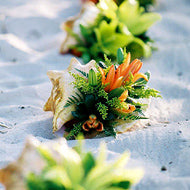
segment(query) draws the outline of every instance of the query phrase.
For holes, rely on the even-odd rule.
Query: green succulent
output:
[[[96,159],[91,152],[84,152],[81,143],[73,149],[69,148],[65,150],[59,149],[59,146],[55,146],[54,151],[62,156],[59,161],[54,160],[54,155],[46,148],[42,147],[38,147],[39,152],[46,162],[46,165],[43,170],[39,174],[31,173],[27,176],[26,182],[28,190],[124,190],[131,189],[131,187],[141,179],[143,175],[143,171],[139,169],[125,169],[125,166],[129,158],[129,153],[123,153],[119,159],[113,163],[106,163],[106,148],[104,144],[101,146],[98,157]]]
[[[146,35],[146,31],[157,21],[161,18],[159,14],[155,13],[147,13],[143,7],[140,7],[139,2],[134,0],[135,1],[124,0],[119,6],[112,0],[100,0],[98,4],[96,5],[100,11],[97,20],[89,26],[80,25],[80,30],[83,40],[79,40],[77,35],[78,43],[69,48],[74,49],[82,53],[82,57],[85,63],[93,59],[98,61],[103,59],[105,53],[114,60],[116,59],[116,52],[119,47],[126,47],[127,51],[132,53],[132,59],[140,57],[148,57],[151,55],[152,49],[151,43],[154,42]]]

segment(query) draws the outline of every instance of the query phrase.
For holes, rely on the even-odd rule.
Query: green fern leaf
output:
[[[84,102],[84,98],[78,93],[76,93],[76,96],[72,95],[73,96],[69,97],[64,107],[65,107],[65,108],[70,106],[74,104],[78,105],[79,104]]]

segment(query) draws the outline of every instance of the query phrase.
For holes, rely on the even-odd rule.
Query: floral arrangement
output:
[[[148,99],[151,97],[160,97],[159,92],[146,86],[151,74],[147,71],[145,74],[139,73],[143,63],[140,60],[136,59],[130,63],[131,55],[130,53],[126,53],[126,50],[119,48],[117,52],[117,62],[112,63],[105,55],[105,61],[97,63],[92,61],[86,65],[82,65],[75,60],[71,62],[68,70],[64,72],[60,73],[53,71],[49,76],[54,85],[49,99],[44,108],[45,111],[54,111],[54,116],[53,125],[54,131],[64,129],[64,135],[68,140],[73,139],[81,132],[87,139],[98,135],[109,136],[116,136],[116,133],[126,130],[128,124],[130,126],[135,121],[141,119],[146,119],[143,112],[145,111],[148,105]],[[116,126],[123,126],[122,131]],[[63,96],[61,96],[61,92],[63,92]]]
[[[79,190],[125,190],[129,189],[142,178],[144,172],[140,169],[126,169],[125,167],[129,157],[129,153],[123,153],[119,159],[112,163],[106,163],[106,152],[107,152],[105,144],[101,145],[97,158],[90,152],[84,152],[81,140],[75,148],[69,148],[64,139],[60,139],[57,141],[51,141],[47,143],[40,143],[36,138],[30,138],[27,142],[20,158],[15,162],[0,170],[0,182],[2,182],[8,190]]]
[[[145,12],[144,8],[139,6],[139,2],[135,0],[131,1],[125,0],[118,6],[113,0],[100,0],[98,4],[96,4],[89,2],[84,3],[81,13],[76,17],[70,19],[63,24],[62,28],[67,32],[67,36],[61,47],[60,53],[65,53],[69,52],[77,56],[82,57],[84,62],[86,63],[93,59],[97,61],[103,60],[105,54],[107,54],[113,61],[116,60],[116,52],[119,47],[126,47],[127,51],[132,53],[133,58],[146,57],[150,56],[153,48],[152,45],[152,40],[147,36],[146,32],[156,21],[160,20],[160,15],[156,13],[149,13]]]
[[[154,5],[156,2],[156,0],[138,0],[140,6],[145,8],[146,11],[148,11],[148,7],[151,5]],[[114,0],[117,4],[118,5],[119,5],[125,0]],[[100,0],[88,0],[91,1],[95,3],[98,3],[99,1]],[[82,2],[84,2],[89,1],[87,0],[82,0]]]

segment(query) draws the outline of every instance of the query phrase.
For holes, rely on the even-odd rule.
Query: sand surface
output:
[[[160,0],[156,9],[163,17],[162,21],[155,25],[148,33],[157,41],[158,51],[154,52],[152,57],[144,61],[144,71],[151,70],[152,74],[151,80],[149,86],[159,89],[162,93],[164,99],[152,100],[148,115],[150,119],[146,128],[120,135],[116,139],[110,138],[86,140],[86,147],[96,153],[97,151],[96,147],[102,141],[106,141],[108,148],[109,161],[116,158],[121,153],[127,150],[131,151],[131,157],[129,167],[138,166],[145,168],[145,175],[143,180],[134,188],[140,190],[186,190],[190,189],[190,80],[190,62],[188,58],[190,54],[190,26],[189,22],[190,12],[190,0]],[[80,10],[80,4],[78,0],[32,0],[28,1],[22,0],[0,0],[0,122],[4,123],[10,128],[0,134],[0,167],[4,166],[8,163],[15,160],[21,152],[25,139],[29,135],[33,135],[42,141],[47,141],[55,138],[52,134],[52,113],[44,112],[42,108],[49,95],[51,88],[51,84],[46,75],[47,71],[53,69],[61,70],[67,67],[72,56],[68,55],[62,56],[57,53],[61,42],[64,38],[64,34],[60,29],[59,24],[69,16],[74,15]],[[74,141],[70,141],[68,145],[73,146]],[[164,165],[167,171],[160,171]]]

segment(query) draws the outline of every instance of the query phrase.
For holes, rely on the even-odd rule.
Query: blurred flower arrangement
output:
[[[148,37],[146,33],[149,28],[156,22],[161,18],[159,14],[150,12],[148,14],[143,7],[140,7],[139,2],[135,0],[132,1],[128,0],[124,0],[121,4],[117,5],[113,0],[100,0],[99,3],[95,4],[91,2],[84,3],[83,7],[80,14],[75,17],[70,19],[63,24],[62,28],[67,32],[67,36],[61,47],[60,52],[64,54],[65,53],[69,52],[77,56],[82,57],[84,62],[86,63],[92,59],[95,59],[96,61],[103,60],[105,54],[107,54],[113,61],[116,60],[116,52],[119,47],[126,47],[127,51],[132,53],[132,59],[142,57],[150,57],[153,48],[152,43],[153,41]]]
[[[112,163],[106,162],[106,152],[107,152],[105,144],[101,145],[97,158],[90,152],[84,152],[81,140],[75,148],[69,148],[64,139],[60,139],[57,141],[52,141],[48,143],[41,143],[34,138],[28,140],[23,152],[19,159],[15,162],[10,164],[5,168],[0,171],[0,182],[2,182],[8,190],[124,190],[131,189],[131,187],[141,179],[143,175],[143,171],[140,169],[124,169],[129,158],[129,153],[123,153],[119,159]]]
[[[148,106],[148,99],[151,97],[160,97],[159,92],[156,90],[147,87],[147,83],[150,77],[150,73],[146,72],[145,74],[139,73],[143,63],[140,60],[136,59],[130,63],[131,58],[131,54],[120,48],[117,50],[117,62],[113,62],[105,55],[105,61],[97,63],[92,61],[86,65],[82,65],[77,61],[71,61],[71,63],[68,70],[62,73],[54,72],[49,75],[50,78],[53,83],[53,89],[50,97],[44,108],[45,111],[54,111],[54,116],[53,127],[55,132],[63,127],[65,136],[68,140],[73,139],[81,132],[87,139],[98,135],[109,136],[116,136],[116,132],[122,132],[116,127],[122,125],[125,130],[135,121],[141,119],[148,119],[144,116],[144,112]],[[66,75],[68,72],[70,76]]]
[[[147,12],[150,5],[154,5],[156,2],[156,0],[136,0],[138,1],[140,6],[145,8],[145,9]],[[100,1],[98,0],[82,0],[83,3],[87,1],[92,1],[93,3],[97,3]],[[114,0],[117,4],[118,5],[119,5],[125,0]]]

